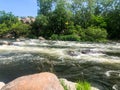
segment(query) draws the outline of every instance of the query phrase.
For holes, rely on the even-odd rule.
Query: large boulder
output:
[[[0,89],[6,84],[4,82],[0,82]]]
[[[32,74],[34,75],[23,76],[16,79],[5,85],[1,90],[64,90],[59,81],[59,80],[56,75],[53,74],[48,72],[42,72],[44,73]]]

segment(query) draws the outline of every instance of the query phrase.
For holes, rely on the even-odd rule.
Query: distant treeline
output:
[[[14,35],[15,38],[20,36],[34,38],[41,36],[45,37],[47,39],[60,40],[79,41],[90,41],[103,42],[107,40],[108,39],[115,39],[120,40],[120,0],[37,0],[38,8],[38,16],[34,18],[36,19],[33,21],[27,22],[27,23],[22,21],[15,16],[11,13],[7,13],[3,11],[0,12],[0,35],[1,37],[9,33],[13,35]],[[35,19],[32,17],[28,17],[33,19]]]

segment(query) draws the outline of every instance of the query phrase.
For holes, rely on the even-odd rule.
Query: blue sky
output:
[[[37,14],[37,10],[38,6],[37,8],[37,2],[36,1],[38,0],[0,0],[0,11],[4,11],[3,10],[6,12],[11,12],[16,16],[36,16]]]

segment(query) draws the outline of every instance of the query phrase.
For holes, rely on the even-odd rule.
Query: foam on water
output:
[[[120,70],[118,71],[110,70],[106,72],[105,71],[105,75],[108,77],[110,77],[114,74],[116,77],[120,77]]]
[[[31,40],[27,40],[18,42],[13,42],[12,41],[13,45],[1,45],[0,48],[0,53],[8,52],[12,53],[9,51],[15,52],[19,51],[20,52],[30,52],[37,53],[35,52],[39,53],[48,54],[48,55],[58,57],[58,58],[61,57],[64,59],[70,59],[79,60],[88,61],[92,61],[100,63],[106,62],[111,63],[120,63],[120,57],[116,56],[110,56],[106,55],[105,51],[106,52],[120,52],[120,48],[119,43],[115,44],[105,44],[89,43],[73,42],[65,41],[67,42],[63,41],[41,41],[34,39],[29,39]],[[66,46],[66,48],[54,48],[54,46]],[[86,54],[82,53],[83,50],[86,50],[87,51]],[[68,53],[70,54],[66,53],[69,51],[73,51],[73,53]],[[52,48],[47,47],[49,46],[52,46]],[[44,47],[39,47],[39,46],[43,46]],[[32,44],[32,48],[31,46]]]

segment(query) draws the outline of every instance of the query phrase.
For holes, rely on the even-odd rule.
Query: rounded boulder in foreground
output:
[[[16,79],[5,85],[1,90],[64,90],[59,81],[59,80],[56,75],[53,74],[48,72],[42,72],[44,73],[32,74],[34,75],[23,76]]]

